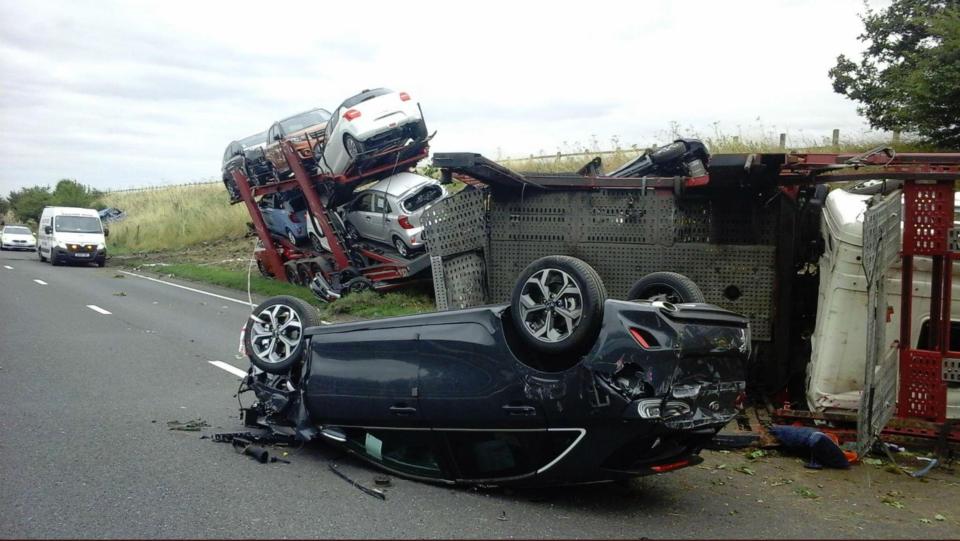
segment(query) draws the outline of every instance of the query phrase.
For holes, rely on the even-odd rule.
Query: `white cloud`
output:
[[[431,130],[438,130],[434,151],[472,150],[492,155],[522,155],[586,144],[595,136],[603,147],[614,136],[627,145],[662,141],[671,121],[707,134],[716,121],[726,132],[774,128],[818,137],[836,126],[849,133],[864,129],[852,103],[833,93],[826,73],[839,53],[858,52],[860,0],[702,2],[503,2],[461,3],[373,2],[217,2],[84,3],[56,1],[0,4],[0,117],[0,194],[25,185],[53,183],[68,176],[99,188],[188,181],[219,176],[220,157],[227,142],[265,129],[275,119],[316,106],[331,108],[363,87],[386,86],[409,92],[422,103]]]

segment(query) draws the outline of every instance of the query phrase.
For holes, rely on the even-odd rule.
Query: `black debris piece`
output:
[[[338,476],[363,492],[367,494],[385,501],[387,496],[381,490],[368,488],[353,480],[340,471],[339,470],[336,465],[331,463],[332,464],[328,464],[329,469]]]

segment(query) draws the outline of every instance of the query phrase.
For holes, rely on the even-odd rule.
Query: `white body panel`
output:
[[[826,248],[819,262],[820,280],[818,304],[811,356],[807,371],[807,399],[810,409],[816,411],[855,410],[859,408],[865,373],[867,296],[866,281],[861,263],[863,214],[870,196],[851,194],[843,190],[832,190],[827,198],[821,223]],[[914,303],[912,313],[912,337],[915,346],[924,322],[928,318],[930,297],[930,262],[929,258],[915,257],[914,262]],[[887,276],[886,291],[892,314],[886,326],[887,343],[892,343],[899,338],[901,291],[900,268],[898,263]],[[951,311],[954,319],[960,319],[960,265],[954,263]],[[960,417],[960,389],[951,388],[948,398],[948,417]]]

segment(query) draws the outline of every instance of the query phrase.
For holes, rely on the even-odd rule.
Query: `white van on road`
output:
[[[105,264],[106,256],[105,236],[110,232],[103,227],[97,210],[71,207],[45,207],[42,212],[39,225],[39,238],[37,246],[37,254],[41,261],[49,261],[55,266],[65,262],[95,263],[102,268]]]

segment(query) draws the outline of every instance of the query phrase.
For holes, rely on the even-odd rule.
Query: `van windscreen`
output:
[[[54,220],[54,229],[59,232],[84,233],[102,233],[101,224],[99,218],[88,216],[56,216]]]

